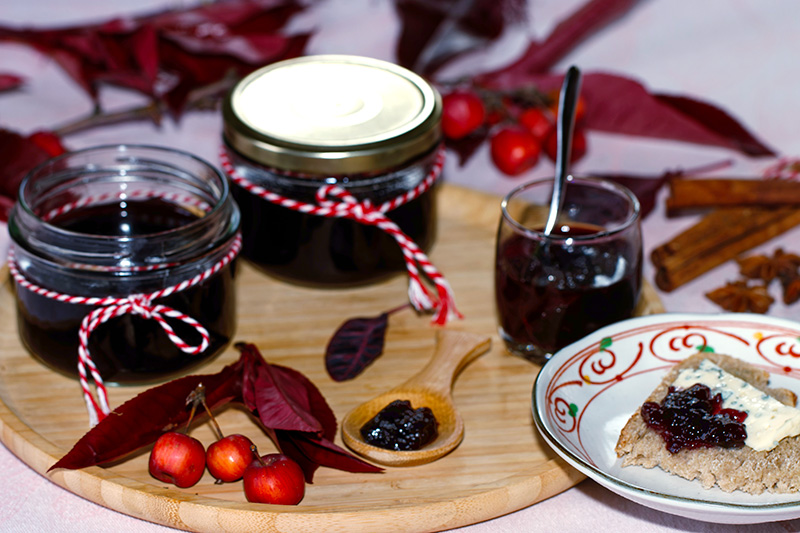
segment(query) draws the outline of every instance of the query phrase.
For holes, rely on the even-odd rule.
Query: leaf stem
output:
[[[100,127],[112,125],[126,122],[147,120],[151,121],[156,125],[160,125],[162,117],[162,112],[159,105],[154,102],[144,106],[130,108],[115,112],[108,113],[104,112],[100,109],[96,109],[90,114],[73,121],[64,124],[53,129],[53,133],[61,137]]]
[[[155,99],[146,105],[132,107],[113,112],[105,112],[99,105],[89,114],[57,127],[52,130],[57,136],[62,137],[92,129],[126,122],[139,121],[150,121],[159,127],[166,113],[164,105],[161,101]],[[237,79],[232,73],[217,81],[195,89],[189,93],[184,110],[202,110],[215,109],[221,97],[236,83]]]
[[[391,309],[385,312],[385,314],[390,315],[394,313],[409,307],[412,305],[410,303],[406,302],[406,303]]]

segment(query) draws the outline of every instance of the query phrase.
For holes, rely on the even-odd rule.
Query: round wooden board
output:
[[[184,490],[162,484],[147,474],[148,449],[108,467],[46,473],[47,469],[68,450],[89,427],[78,381],[60,376],[30,358],[17,337],[15,308],[8,282],[0,291],[0,439],[14,454],[51,481],[84,498],[120,512],[168,526],[193,531],[308,531],[432,531],[464,526],[512,512],[562,492],[584,478],[554,454],[536,432],[531,419],[531,389],[539,367],[506,353],[497,335],[493,299],[494,238],[499,215],[499,198],[445,184],[439,191],[439,235],[431,257],[453,286],[458,306],[466,318],[446,326],[492,336],[492,349],[461,373],[454,387],[454,399],[465,420],[465,439],[455,451],[436,462],[415,467],[389,468],[378,474],[353,474],[320,467],[299,506],[273,506],[246,503],[240,482],[216,485],[207,472],[197,486]],[[406,310],[391,315],[384,354],[356,379],[338,384],[327,377],[323,357],[328,338],[346,318],[375,315],[404,303],[408,283],[403,275],[370,287],[342,290],[318,290],[281,284],[240,261],[237,340],[255,343],[268,361],[290,366],[307,375],[321,390],[339,419],[356,405],[406,380],[426,363],[434,347],[434,331],[429,318]],[[250,435],[263,454],[275,449],[271,442],[242,409],[228,408],[218,416],[224,432]],[[136,387],[111,387],[109,400],[114,407],[144,389]],[[239,356],[231,347],[199,372],[215,372]],[[657,296],[648,285],[640,314],[662,311]],[[206,446],[215,440],[207,423],[192,431]]]

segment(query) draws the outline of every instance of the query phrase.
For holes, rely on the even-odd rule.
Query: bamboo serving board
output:
[[[84,498],[123,513],[160,524],[191,531],[238,532],[432,531],[464,526],[518,510],[566,490],[584,478],[554,454],[535,431],[531,416],[531,389],[539,367],[506,353],[497,335],[493,299],[494,238],[499,215],[499,198],[445,184],[439,191],[439,234],[432,258],[454,288],[458,308],[466,317],[446,327],[490,335],[493,341],[491,351],[473,363],[457,378],[453,398],[465,421],[465,437],[459,448],[440,460],[422,466],[388,468],[380,474],[354,474],[320,467],[299,506],[272,506],[245,502],[241,482],[217,485],[207,472],[197,486],[183,490],[159,482],[147,474],[149,448],[107,467],[92,467],[77,471],[46,472],[89,428],[78,381],[56,374],[30,358],[17,337],[15,308],[9,282],[0,289],[0,439],[14,454],[49,480]],[[238,280],[238,330],[235,340],[255,343],[267,360],[300,370],[319,387],[340,420],[353,407],[402,382],[423,367],[433,352],[435,332],[427,317],[405,310],[391,315],[384,354],[356,379],[338,384],[327,377],[323,357],[328,339],[345,318],[375,315],[404,303],[408,283],[403,275],[362,289],[318,290],[287,285],[269,278],[241,261]],[[217,417],[224,433],[243,433],[253,439],[262,454],[275,450],[271,442],[242,409],[228,407]],[[197,373],[214,373],[239,356],[231,347]],[[116,406],[145,388],[113,387],[109,390],[111,406]],[[639,314],[663,311],[655,293],[647,286]],[[191,433],[207,446],[215,440],[207,423],[194,428]],[[343,447],[340,435],[335,442]]]

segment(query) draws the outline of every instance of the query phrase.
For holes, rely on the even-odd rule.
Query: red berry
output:
[[[35,132],[28,137],[33,143],[46,152],[49,156],[54,157],[62,154],[66,152],[66,150],[61,143],[61,138],[51,131],[40,130],[40,131]]]
[[[296,505],[303,499],[305,491],[305,479],[302,469],[295,461],[283,454],[269,454],[262,457],[256,454],[256,460],[252,461],[245,471],[243,481],[245,496],[249,502],[288,505]]]
[[[161,481],[173,484],[181,488],[186,488],[192,486],[198,482],[204,473],[206,455],[202,444],[196,439],[182,433],[174,432],[167,432],[160,436],[154,445],[150,455],[149,464],[149,471],[152,476]]]
[[[574,116],[575,123],[580,123],[584,118],[586,114],[586,104],[585,100],[582,96],[578,95],[575,111],[575,118]],[[551,93],[552,101],[549,107],[554,117],[558,115],[558,110],[560,94],[557,90]]]
[[[206,465],[210,473],[221,482],[232,482],[242,478],[245,470],[253,460],[252,443],[249,438],[238,434],[233,434],[220,439],[209,446],[206,455]]]
[[[588,149],[586,136],[583,128],[576,128],[573,132],[570,163],[574,163],[584,157]],[[554,130],[548,137],[544,144],[544,149],[546,154],[549,159],[555,162],[558,148],[557,143],[557,132]]]
[[[443,134],[448,138],[455,140],[465,137],[479,128],[484,123],[486,116],[486,109],[481,98],[473,92],[461,90],[450,93],[443,97],[442,124]]]
[[[490,148],[492,160],[498,169],[510,176],[516,176],[535,166],[538,162],[541,150],[541,145],[529,131],[519,126],[508,126],[497,131],[490,139]]]
[[[534,136],[540,142],[547,138],[548,134],[553,130],[555,126],[552,120],[544,110],[539,108],[528,108],[523,111],[518,118],[518,122]]]

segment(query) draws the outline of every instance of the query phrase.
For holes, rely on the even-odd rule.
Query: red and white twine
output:
[[[249,192],[271,203],[296,211],[312,215],[327,217],[346,218],[360,223],[377,227],[393,237],[401,248],[409,278],[409,300],[416,310],[434,310],[433,324],[444,325],[449,319],[462,317],[455,306],[452,289],[444,277],[414,241],[403,232],[397,224],[387,217],[386,213],[416,198],[431,187],[439,177],[443,168],[445,151],[441,147],[437,152],[430,172],[416,187],[377,206],[373,206],[369,200],[359,201],[342,187],[335,185],[323,185],[316,191],[316,203],[305,203],[277,194],[249,181],[236,170],[229,157],[224,146],[220,151],[220,160],[222,168],[230,177],[232,181]],[[436,288],[438,300],[434,302],[429,291],[422,282],[420,271],[424,273]]]
[[[223,257],[209,268],[193,277],[175,285],[147,294],[133,294],[123,297],[88,297],[65,294],[42,287],[26,279],[17,266],[13,249],[9,253],[8,262],[9,270],[18,286],[44,297],[64,303],[97,306],[83,318],[79,328],[78,359],[78,370],[80,383],[92,427],[110,413],[107,392],[104,382],[93,361],[88,347],[90,335],[97,327],[113,318],[128,314],[135,315],[154,320],[159,324],[173,343],[183,352],[193,355],[200,354],[208,348],[210,337],[209,332],[197,321],[185,313],[161,304],[157,304],[153,301],[165,297],[201,283],[218,272],[232,261],[238,254],[241,248],[241,235],[237,233]],[[202,338],[198,344],[189,344],[177,334],[169,323],[168,319],[178,320],[192,327]],[[88,377],[89,373],[93,379],[98,399],[93,396]],[[69,208],[74,208],[93,203],[81,200],[80,205],[76,202]],[[58,213],[50,212],[46,218],[58,215],[70,209],[63,208]],[[103,198],[99,196],[91,198],[96,203],[112,197]]]
[[[777,179],[796,180],[800,179],[800,158],[794,157],[781,157],[773,164],[766,168],[763,172],[763,177],[767,179]]]

